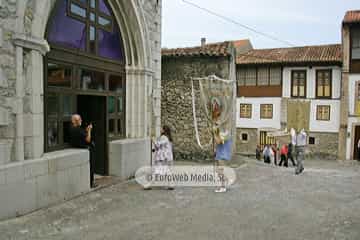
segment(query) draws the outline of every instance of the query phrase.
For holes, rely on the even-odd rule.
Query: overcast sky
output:
[[[360,0],[187,0],[222,15],[224,15],[236,21],[249,26],[263,32],[270,34],[299,46],[306,45],[312,45],[334,43],[339,43],[341,40],[341,23],[345,13],[347,10],[360,9]],[[208,42],[214,42],[249,38],[255,48],[263,48],[286,47],[284,43],[271,40],[258,35],[203,11],[187,4],[180,0],[163,0],[163,19],[162,46],[170,48],[177,47],[195,46],[200,44],[201,37],[206,37]]]

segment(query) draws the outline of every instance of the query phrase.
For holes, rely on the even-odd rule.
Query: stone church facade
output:
[[[150,136],[160,134],[161,69],[161,0],[0,0],[0,196],[0,218],[12,217],[73,197],[89,190],[89,155],[86,150],[72,149],[68,147],[68,129],[71,114],[82,112],[89,122],[96,122],[99,151],[98,174],[119,176],[124,179],[133,175],[137,168],[150,163]]]

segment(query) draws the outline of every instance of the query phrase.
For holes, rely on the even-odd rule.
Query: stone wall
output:
[[[110,175],[114,176],[118,176],[122,180],[126,180],[130,178],[135,176],[136,171],[141,167],[150,166],[151,162],[151,144],[150,139],[126,139],[124,140],[113,141],[109,143],[109,163]],[[125,161],[121,161],[121,159],[125,159]]]
[[[191,85],[190,77],[205,77],[214,74],[221,78],[228,79],[230,74],[230,57],[185,57],[164,57],[162,60],[162,88],[161,95],[162,103],[161,107],[162,111],[162,124],[167,125],[173,130],[175,160],[192,160],[199,161],[212,158],[209,150],[203,150],[197,145],[195,131],[193,121]],[[206,144],[210,142],[211,131],[207,130],[207,125],[204,113],[200,110],[198,101],[196,101],[198,122],[199,129],[203,129],[200,133],[201,143]],[[195,83],[196,95],[199,96],[198,85]]]
[[[309,144],[309,138],[314,136],[315,140],[315,144],[313,145],[308,144],[307,151],[307,155],[308,153],[309,157],[325,159],[337,159],[338,153],[338,142],[339,138],[338,133],[318,133],[310,132],[308,138],[308,142]]]
[[[21,162],[8,164],[0,167],[0,220],[25,214],[30,212],[77,196],[90,190],[90,186],[89,181],[90,177],[89,164],[89,152],[86,150],[71,149],[45,154],[43,158]]]
[[[15,49],[11,41],[16,25],[17,1],[2,0],[0,7],[0,79],[0,119],[7,119],[7,121],[3,121],[0,124],[0,136],[2,148],[7,150],[0,152],[0,163],[5,164],[15,159],[14,158],[15,123],[15,115],[13,110],[15,106],[15,92],[16,70],[16,66]]]
[[[253,129],[237,128],[236,145],[236,152],[241,154],[248,155],[255,155],[255,150],[258,143],[258,131],[257,129]],[[248,139],[247,140],[247,141],[242,140],[242,134],[247,134]]]
[[[44,154],[44,129],[43,98],[44,94],[43,83],[43,57],[49,50],[49,46],[45,38],[45,31],[49,16],[56,0],[0,0],[0,195],[5,197],[0,197],[0,218],[22,214],[40,207],[44,207],[60,199],[69,198],[88,190],[89,180],[88,157],[83,155],[81,160],[77,161],[77,154],[69,150],[64,151],[65,156],[57,152]],[[128,0],[124,1],[108,0],[109,4],[112,8],[122,31],[123,42],[127,49],[126,53],[127,63],[126,71],[127,77],[127,102],[126,111],[128,138],[149,140],[150,133],[159,134],[161,110],[160,104],[161,98],[161,14],[162,0]],[[36,168],[39,164],[40,175],[27,177],[27,168]],[[132,161],[131,156],[123,156],[119,160],[124,165],[133,167],[134,161],[130,164],[126,165],[128,161]],[[142,155],[137,157],[149,156],[150,152],[146,153],[148,147],[143,144]],[[16,183],[8,185],[8,180],[15,179]],[[141,163],[135,167],[142,167]],[[66,169],[61,166],[70,166]]]

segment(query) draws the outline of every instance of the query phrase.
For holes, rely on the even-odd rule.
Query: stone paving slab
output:
[[[248,161],[248,163],[237,169],[237,181],[226,194],[215,194],[211,188],[177,188],[173,191],[161,190],[145,191],[133,181],[114,185],[51,208],[42,210],[30,215],[0,223],[1,239],[41,239],[132,239],[233,239],[310,239],[328,240],[335,239],[360,239],[360,165],[355,163],[347,164],[337,162],[305,161],[305,173],[295,177],[293,168],[282,168],[271,166],[255,161]]]

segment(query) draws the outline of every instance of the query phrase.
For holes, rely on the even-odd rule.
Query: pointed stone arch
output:
[[[123,38],[124,50],[127,64],[126,69],[126,126],[126,134],[127,138],[147,138],[153,128],[152,120],[154,115],[154,104],[152,99],[154,72],[152,69],[153,64],[150,59],[153,59],[150,41],[150,35],[142,5],[135,0],[107,0],[110,6],[118,24]],[[43,98],[44,90],[42,85],[43,79],[43,57],[49,49],[45,36],[48,21],[57,0],[25,0],[18,4],[16,30],[17,34],[14,38],[15,45],[20,46],[21,51],[25,50],[29,55],[30,74],[24,74],[27,82],[36,90],[31,97],[31,102],[37,105],[36,117],[33,115],[33,122],[39,122],[40,114],[43,114]],[[32,134],[38,139],[28,140],[28,146],[32,146],[26,158],[35,158],[43,155],[44,129],[40,129]],[[22,55],[19,49],[18,56]],[[42,117],[40,122],[44,122]]]

